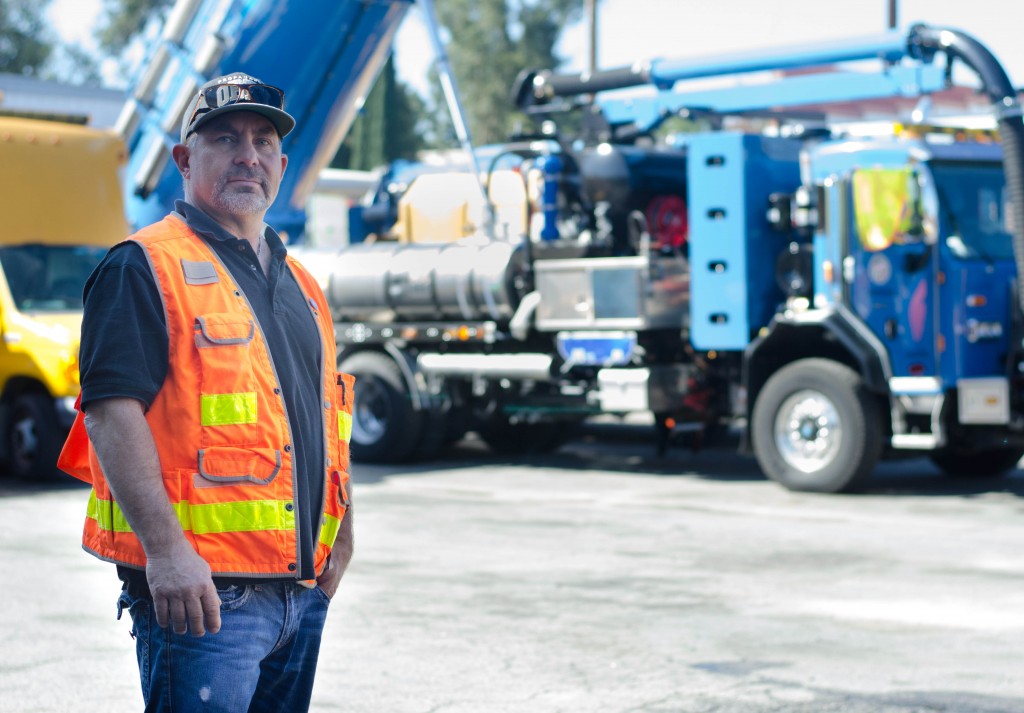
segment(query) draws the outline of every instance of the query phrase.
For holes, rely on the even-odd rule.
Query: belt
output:
[[[135,598],[152,599],[145,571],[117,565],[117,574],[122,583],[122,589]],[[215,588],[222,589],[232,586],[244,586],[278,582],[294,582],[304,587],[311,588],[316,585],[316,580],[306,580],[298,581],[288,578],[252,578],[230,577],[212,577]]]

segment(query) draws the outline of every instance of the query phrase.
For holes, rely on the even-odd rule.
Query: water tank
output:
[[[469,321],[490,320],[499,321],[511,317],[519,301],[512,280],[522,260],[522,251],[505,241],[461,242],[425,244],[380,243],[356,245],[339,252],[328,283],[327,296],[335,319],[353,321],[440,321],[452,319]]]

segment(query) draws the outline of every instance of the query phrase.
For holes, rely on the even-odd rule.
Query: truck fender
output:
[[[398,366],[409,395],[414,410],[419,411],[428,409],[430,405],[430,400],[423,375],[419,372],[414,358],[399,347],[389,342],[385,342],[379,351],[386,353]],[[360,347],[348,348],[339,344],[337,356],[338,365],[342,363],[345,359],[358,352],[372,350],[367,347]]]
[[[868,389],[888,399],[889,391],[888,380],[892,373],[888,355],[881,341],[857,319],[846,307],[840,305],[828,308],[801,312],[785,312],[777,314],[759,336],[751,342],[745,350],[742,368],[742,381],[746,394],[745,415],[749,423],[758,394],[770,376],[784,366],[799,359],[815,357],[829,359],[845,364],[858,373]],[[743,437],[743,448],[749,448],[749,428]]]

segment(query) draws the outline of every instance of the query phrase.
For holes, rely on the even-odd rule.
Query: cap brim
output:
[[[188,135],[197,131],[204,125],[214,118],[230,112],[245,111],[256,113],[266,117],[275,127],[278,133],[282,138],[292,131],[296,123],[295,119],[289,114],[283,110],[262,104],[247,102],[243,103],[233,104],[215,109],[205,113],[198,117],[192,125],[188,127],[181,137],[181,142],[185,143]]]

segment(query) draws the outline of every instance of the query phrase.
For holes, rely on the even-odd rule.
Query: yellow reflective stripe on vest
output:
[[[91,490],[87,507],[87,517],[96,521],[98,525],[102,530],[114,532],[132,532],[118,504],[111,500],[101,500],[96,497],[95,490]]]
[[[195,505],[183,502],[172,505],[184,531],[191,531],[196,535],[251,531],[293,530],[295,526],[294,511],[288,510],[284,501],[262,500]],[[117,502],[97,499],[94,490],[90,495],[87,511],[87,516],[95,520],[102,530],[117,532],[132,532]],[[339,526],[335,526],[335,535]]]
[[[339,439],[345,442],[349,442],[352,428],[352,414],[340,411],[338,412],[338,427]]]
[[[294,512],[286,509],[286,503],[281,501],[265,500],[196,505],[185,504],[191,521],[189,529],[196,535],[230,532],[280,530],[291,530],[295,528]]]
[[[341,520],[329,514],[325,514],[319,537],[319,543],[329,547],[333,547],[335,541],[341,525]]]
[[[247,424],[257,423],[257,400],[255,392],[243,392],[241,393],[213,394],[205,394],[201,396],[201,425],[206,426],[213,426]]]

